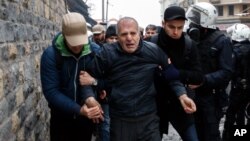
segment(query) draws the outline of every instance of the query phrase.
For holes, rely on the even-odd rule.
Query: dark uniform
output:
[[[240,42],[235,42],[234,47],[234,71],[231,83],[230,100],[229,106],[226,115],[226,119],[224,124],[223,139],[223,140],[227,141],[229,138],[231,129],[235,122],[236,122],[237,125],[245,125],[245,108],[249,101],[249,94],[247,90],[248,85],[246,84],[250,81],[248,79],[249,65],[248,67],[249,58],[250,42],[247,40]]]
[[[205,75],[205,80],[203,85],[196,90],[196,97],[195,101],[197,105],[197,111],[195,114],[195,118],[199,139],[202,141],[220,141],[219,123],[222,116],[222,109],[225,95],[225,89],[229,82],[231,77],[232,71],[232,49],[230,40],[220,31],[213,29],[206,29],[207,31],[202,35],[198,44],[198,49],[201,57],[202,67],[203,71]]]

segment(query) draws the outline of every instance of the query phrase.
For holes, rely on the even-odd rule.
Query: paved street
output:
[[[171,125],[171,123],[169,129],[169,134],[168,135],[164,134],[163,137],[162,141],[182,141],[182,140],[178,134],[175,130]],[[225,119],[224,117],[223,117],[220,124],[219,130],[222,132],[223,131],[223,127]],[[94,135],[92,141],[95,141],[95,138]]]
[[[164,135],[163,138],[163,140],[161,141],[182,141],[178,134],[172,126],[170,126],[169,130],[169,134],[168,135]],[[225,119],[224,116],[221,121],[219,129],[221,132],[222,134]]]

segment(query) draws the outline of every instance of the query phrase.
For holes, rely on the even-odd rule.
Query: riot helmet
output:
[[[216,29],[216,27],[215,23],[218,16],[218,14],[217,10],[212,4],[205,2],[200,2],[195,4],[191,6],[190,6],[186,13],[186,16],[187,18],[190,22],[191,23],[198,25],[205,28]]]
[[[239,23],[237,24],[235,24],[227,29],[227,33],[229,33],[229,36],[231,32],[231,39],[234,41],[240,42],[246,40],[248,40],[250,35],[250,29],[247,25]]]

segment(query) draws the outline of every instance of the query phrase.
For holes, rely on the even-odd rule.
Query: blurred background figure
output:
[[[144,39],[148,39],[152,36],[158,33],[158,29],[156,25],[151,24],[147,25],[147,27],[145,28],[145,32]]]
[[[143,40],[144,37],[144,28],[143,27],[139,27],[140,29],[140,35]]]
[[[103,25],[99,24],[96,25],[95,24],[92,28],[92,30],[93,36],[92,41],[96,43],[101,47],[102,47],[104,42],[105,42],[105,27]]]
[[[233,25],[227,29],[227,33],[231,36],[231,38],[233,45],[234,61],[233,59],[234,65],[234,72],[232,78],[231,85],[231,89],[229,99],[229,105],[226,114],[226,119],[224,124],[223,139],[224,141],[228,141],[230,137],[231,130],[233,130],[233,125],[246,125],[245,120],[245,110],[250,98],[249,94],[249,90],[247,90],[249,81],[248,78],[249,78],[248,74],[249,70],[249,60],[250,40],[249,42],[250,29],[247,25],[239,23]],[[249,125],[249,120],[248,123]]]
[[[105,92],[103,92],[99,93],[98,101],[100,102],[102,109],[104,112],[104,120],[98,127],[98,134],[99,134],[96,141],[110,141],[110,124],[109,107],[109,98],[108,98],[110,94],[111,88],[109,87],[105,87]],[[106,31],[105,36],[105,41],[104,45],[106,44],[110,44],[116,42],[118,37],[117,36],[116,28],[116,24],[112,24],[110,25],[109,25]]]
[[[116,25],[114,24],[111,25],[110,24],[106,31],[105,37],[106,43],[111,43],[116,42],[118,37],[117,36]]]

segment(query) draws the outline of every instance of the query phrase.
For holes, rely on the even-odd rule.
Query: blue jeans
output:
[[[180,133],[180,135],[183,141],[199,141],[198,138],[195,126],[195,124],[190,125],[183,133]]]
[[[110,124],[109,109],[109,105],[107,104],[101,104],[102,108],[104,112],[104,121],[101,123],[99,131],[100,137],[100,141],[110,141]]]

